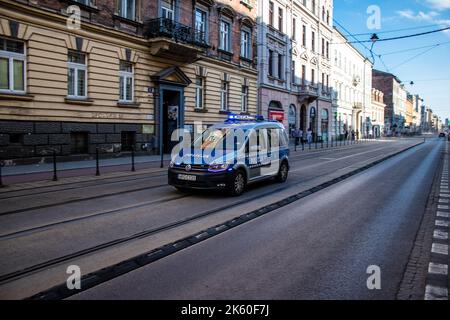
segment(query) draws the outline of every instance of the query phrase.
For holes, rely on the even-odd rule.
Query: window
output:
[[[325,56],[325,40],[326,39],[322,38],[322,44],[321,48],[322,56]]]
[[[118,0],[118,15],[122,17],[131,20],[135,20],[135,1],[137,0]]]
[[[322,81],[321,85],[322,87],[322,91],[325,91],[325,73],[322,73]]]
[[[283,69],[284,56],[282,54],[278,54],[278,78],[280,79],[284,79],[283,74]]]
[[[330,23],[330,15],[329,10],[327,10],[326,17],[326,21],[329,26]]]
[[[227,22],[223,20],[221,20],[220,23],[220,37],[219,41],[220,41],[219,45],[219,49],[226,51],[230,51],[230,23]]]
[[[126,102],[132,102],[133,100],[134,84],[134,80],[133,67],[131,63],[126,61],[120,61],[119,76],[119,101]]]
[[[251,35],[249,31],[245,30],[241,30],[241,57],[243,57],[249,59],[251,58]]]
[[[316,14],[316,1],[314,0],[312,0],[312,10],[313,14]]]
[[[297,40],[296,27],[296,18],[293,18],[292,21],[292,38],[293,40]]]
[[[207,25],[206,12],[198,8],[196,8],[195,13],[195,31],[196,41],[200,42],[204,42],[206,41],[207,29]]]
[[[89,6],[91,5],[91,0],[76,0],[74,1],[84,5]]]
[[[305,85],[306,75],[306,65],[302,65],[302,87],[306,86]]]
[[[204,107],[204,78],[202,77],[197,76],[196,79],[196,83],[195,90],[196,94],[195,99],[195,108],[198,109],[203,109]]]
[[[19,93],[25,93],[25,46],[23,42],[1,38],[0,39],[0,92]]]
[[[326,91],[329,92],[330,91],[329,88],[329,75],[326,75]]]
[[[329,43],[327,40],[326,45],[326,58],[329,59]]]
[[[221,111],[226,111],[228,110],[228,106],[229,88],[229,83],[226,81],[222,81],[221,86]]]
[[[78,52],[73,51],[69,51],[68,58],[68,97],[73,98],[86,98],[87,77],[86,62],[86,58],[85,54]]]
[[[296,82],[296,69],[295,62],[296,61],[292,60],[291,71],[291,82],[295,84]]]
[[[313,68],[311,71],[311,85],[314,86],[315,86],[315,71]]]
[[[269,50],[268,55],[268,73],[270,76],[274,76],[273,70],[274,54],[272,50]]]
[[[322,21],[325,21],[325,7],[322,7]]]
[[[269,3],[269,25],[273,27],[274,25],[274,4],[271,0]]]
[[[312,40],[311,38],[312,49],[311,47],[312,52],[315,52],[315,33],[316,32],[312,31]]]
[[[242,89],[241,104],[241,111],[243,112],[247,112],[248,110],[248,95],[249,87],[245,85],[242,85]]]
[[[303,29],[302,32],[302,44],[305,48],[307,44],[306,35],[306,27],[304,24],[302,28]]]
[[[283,10],[282,8],[278,8],[278,30],[281,32],[283,32]]]
[[[175,19],[174,10],[174,0],[162,0],[161,3],[161,17],[164,18],[168,19],[173,20]]]

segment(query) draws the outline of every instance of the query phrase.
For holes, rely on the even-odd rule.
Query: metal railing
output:
[[[153,19],[146,22],[146,30],[145,35],[149,38],[156,38],[161,37],[173,39],[176,42],[198,45],[203,46],[207,46],[206,38],[206,34],[202,31],[180,23],[168,18],[156,18],[158,19]]]

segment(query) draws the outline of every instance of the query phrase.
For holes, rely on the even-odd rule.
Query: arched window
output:
[[[328,120],[329,114],[327,109],[322,109],[321,114],[322,121],[323,120]]]
[[[281,102],[272,100],[273,101],[270,101],[269,105],[269,109],[282,109],[282,105]]]

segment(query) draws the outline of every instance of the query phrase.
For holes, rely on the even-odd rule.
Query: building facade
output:
[[[393,135],[400,134],[405,131],[406,113],[406,104],[407,92],[399,79],[395,75],[374,69],[373,72],[372,83],[374,87],[380,90],[384,93],[384,103],[386,104],[385,115],[385,133],[388,135]]]
[[[372,137],[377,138],[381,137],[381,136],[384,131],[385,108],[386,106],[384,102],[384,93],[376,88],[372,88],[372,106],[371,110],[372,130]]]
[[[311,129],[314,139],[329,139],[332,127],[331,108],[331,64],[330,45],[332,37],[332,24],[333,2],[328,0],[260,0],[258,4],[258,92],[258,101],[259,113],[267,117],[281,121],[291,130],[299,127],[305,135],[307,130]]]
[[[333,84],[336,95],[336,101],[334,106],[335,122],[334,130],[337,136],[341,138],[347,136],[348,138],[353,130],[357,136],[363,137],[367,137],[373,134],[373,125],[372,121],[378,119],[373,119],[374,114],[377,110],[372,110],[372,64],[366,57],[357,50],[337,28],[334,28],[333,39]]]
[[[25,1],[3,0],[0,15],[0,61],[2,65],[0,77],[0,157],[9,159],[23,156],[40,158],[54,152],[58,155],[90,155],[99,147],[100,152],[122,153],[132,149],[154,153],[169,152],[174,143],[170,138],[174,130],[183,127],[192,131],[194,122],[203,121],[204,126],[222,120],[230,113],[257,114],[256,27],[256,1],[195,0],[191,1],[171,0],[60,0],[35,0]]]

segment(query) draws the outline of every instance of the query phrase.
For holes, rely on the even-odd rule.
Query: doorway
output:
[[[304,132],[306,132],[307,128],[306,129],[307,123],[307,113],[306,106],[304,105],[301,106],[300,115],[300,129]]]
[[[162,131],[163,153],[170,153],[175,145],[179,142],[177,141],[172,141],[171,137],[173,132],[177,129],[181,127],[181,99],[182,95],[180,90],[162,89]]]

